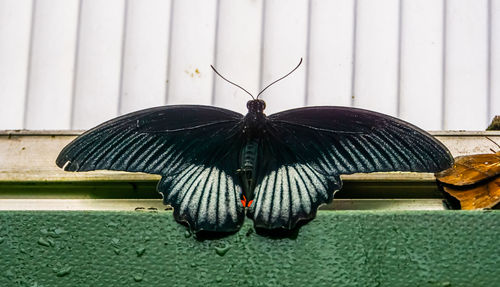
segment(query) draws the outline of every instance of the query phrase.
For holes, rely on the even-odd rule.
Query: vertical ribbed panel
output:
[[[448,0],[430,1],[388,0],[378,1],[356,0],[230,1],[225,0],[151,1],[124,0],[18,1],[0,0],[0,129],[56,129],[87,128],[119,114],[157,105],[183,103],[212,104],[244,112],[248,95],[214,76],[209,66],[214,63],[222,74],[242,85],[252,93],[289,71],[303,57],[304,65],[287,79],[267,91],[262,98],[268,102],[267,113],[305,105],[354,105],[398,116],[425,129],[484,129],[491,118],[500,113],[499,62],[499,0]]]

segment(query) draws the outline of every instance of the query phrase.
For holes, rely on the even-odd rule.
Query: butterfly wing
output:
[[[443,145],[426,132],[404,121],[382,114],[361,109],[342,107],[307,107],[282,112],[269,116],[266,125],[266,138],[263,142],[262,156],[264,163],[258,176],[254,204],[249,213],[257,226],[268,228],[293,228],[299,221],[314,217],[317,207],[332,200],[334,191],[340,189],[341,185],[339,175],[363,172],[402,171],[435,172],[449,167],[453,161],[451,154]]]
[[[421,172],[436,172],[450,167],[453,162],[453,158],[446,147],[426,132],[415,126],[396,118],[379,113],[362,109],[343,107],[308,107],[286,111],[269,116],[269,129],[277,137],[281,138],[293,152],[299,156],[302,162],[308,163],[316,169],[326,174],[349,174],[363,172],[406,171]]]
[[[237,168],[239,151],[242,144],[240,137],[242,115],[228,110],[206,106],[165,106],[139,111],[113,119],[81,135],[63,149],[56,160],[57,165],[68,171],[84,171],[105,169],[159,174],[163,176],[157,188],[163,194],[165,203],[171,204],[174,208],[174,215],[177,220],[187,222],[193,230],[232,231],[239,229],[244,218],[242,205],[239,200],[241,189],[239,179],[234,173]]]
[[[225,149],[218,149],[210,154],[205,164],[192,164],[175,174],[162,177],[157,189],[163,194],[165,204],[171,204],[174,208],[174,216],[177,221],[187,223],[194,232],[203,231],[231,232],[239,230],[244,220],[244,208],[240,201],[241,187],[239,179],[234,176],[237,169],[239,145],[238,141],[234,141],[232,145],[226,145]]]
[[[283,228],[288,229],[293,229],[299,221],[308,220],[314,218],[318,207],[323,203],[332,201],[334,191],[341,189],[341,181],[338,175],[330,175],[319,172],[301,160],[295,152],[279,138],[270,134],[261,141],[261,150],[259,156],[261,164],[258,169],[253,203],[247,210],[247,216],[253,219],[255,227],[269,229]]]

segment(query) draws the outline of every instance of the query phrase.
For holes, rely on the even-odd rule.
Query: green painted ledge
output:
[[[0,216],[0,286],[263,286],[500,286],[500,211],[466,211],[320,211],[316,219],[303,227],[296,238],[274,239],[256,235],[248,219],[239,233],[220,239],[198,241],[187,233],[186,229],[173,221],[171,212],[59,212],[1,211]]]

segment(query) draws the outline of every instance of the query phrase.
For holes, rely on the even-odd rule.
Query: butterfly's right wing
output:
[[[357,108],[325,106],[323,107],[309,107],[290,110],[268,116],[268,131],[281,140],[299,157],[301,162],[307,163],[319,171],[329,174],[343,174],[396,171],[429,172],[435,172],[451,167],[454,158],[445,146],[426,132],[411,124],[387,115],[367,110]]]
[[[247,210],[247,216],[253,220],[255,228],[274,229],[293,229],[299,222],[313,219],[319,206],[332,200],[335,192],[341,188],[342,183],[338,175],[321,173],[306,163],[302,162],[296,153],[288,147],[284,141],[278,137],[269,134],[262,139],[259,154],[259,167],[257,171],[254,202]]]
[[[257,227],[291,229],[300,221],[314,217],[317,208],[320,204],[329,202],[333,197],[334,192],[341,187],[340,175],[361,172],[401,171],[434,172],[447,168],[454,162],[447,148],[423,130],[403,121],[383,114],[361,109],[342,107],[305,107],[286,111],[270,115],[265,127],[266,135],[262,143],[261,163],[256,181],[255,199],[249,213]]]
[[[122,116],[102,124],[81,135],[63,149],[56,160],[58,166],[68,171],[113,170],[151,173],[163,175],[157,189],[164,197],[164,203],[174,206],[174,215],[177,220],[188,223],[192,230],[224,231],[228,232],[238,230],[244,218],[243,207],[239,199],[241,191],[240,180],[236,174],[239,153],[242,143],[240,136],[242,115],[228,110],[207,106],[191,106],[165,106],[143,110]]]

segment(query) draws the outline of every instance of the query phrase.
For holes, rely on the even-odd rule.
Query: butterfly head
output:
[[[263,112],[266,107],[266,105],[264,101],[260,99],[255,99],[247,102],[247,106],[249,113],[255,114],[258,113],[263,113]]]

